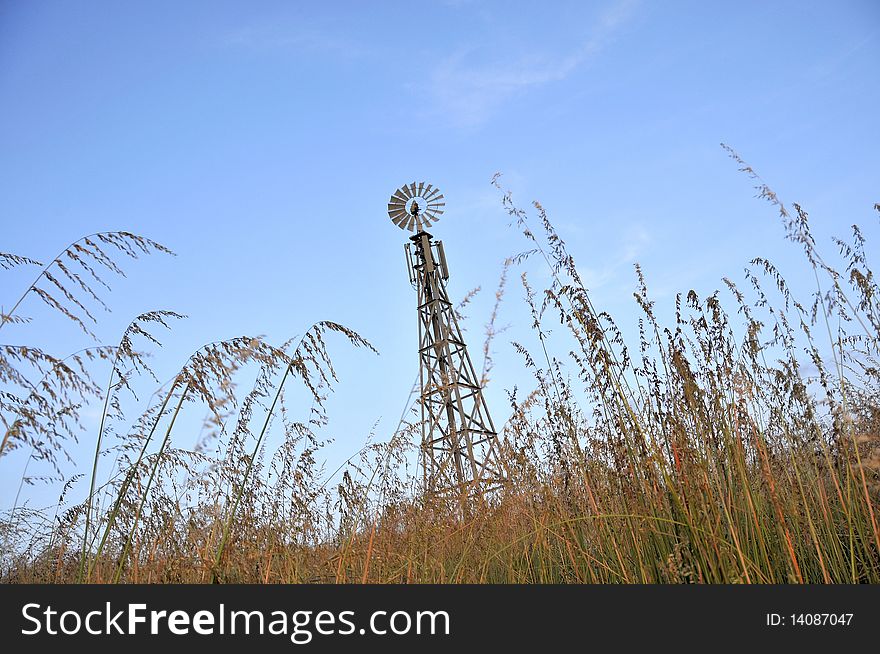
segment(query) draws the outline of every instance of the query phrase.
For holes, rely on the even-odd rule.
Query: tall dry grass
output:
[[[612,317],[595,307],[573,260],[540,204],[525,212],[502,190],[502,203],[530,249],[506,262],[487,330],[483,379],[491,377],[491,341],[503,331],[495,325],[510,271],[530,258],[542,259],[552,274],[548,288],[536,289],[524,273],[520,278],[532,326],[530,341],[513,342],[533,385],[509,393],[509,417],[501,435],[506,481],[498,490],[463,510],[420,492],[413,464],[419,425],[405,411],[398,430],[388,441],[374,440],[330,475],[320,465],[325,396],[335,378],[323,338],[328,331],[340,332],[355,346],[371,347],[358,334],[333,323],[318,323],[299,341],[273,347],[260,339],[244,337],[202,347],[158,392],[135,421],[126,421],[122,395],[148,370],[135,342],[156,342],[149,330],[179,316],[162,312],[145,313],[134,322],[117,347],[91,349],[64,361],[30,348],[2,346],[4,448],[29,447],[37,458],[55,463],[77,427],[80,403],[97,398],[104,407],[87,489],[78,502],[67,499],[78,480],[66,480],[58,506],[42,512],[18,507],[3,517],[3,581],[510,583],[875,583],[880,581],[880,389],[877,364],[880,306],[862,232],[854,226],[849,240],[835,240],[836,268],[816,245],[804,209],[787,205],[729,148],[728,152],[778,214],[816,286],[808,298],[798,300],[775,265],[761,258],[749,263],[742,286],[725,278],[723,290],[701,298],[693,291],[675,296],[674,320],[662,324],[640,269],[634,299],[640,311],[637,342],[627,343]],[[193,404],[207,415],[199,447],[187,450],[174,443],[180,412]],[[61,281],[54,295],[29,289],[71,320],[84,321],[74,288]],[[102,387],[89,377],[88,357],[106,362],[113,372]],[[109,478],[98,480],[96,460],[113,457]],[[248,394],[237,390],[243,371],[257,371]],[[280,446],[268,449],[266,435],[274,426],[283,433]],[[30,265],[29,260],[4,254],[4,265]],[[297,422],[297,401],[310,417]],[[20,322],[12,309],[2,322]],[[164,249],[142,239],[149,251]],[[292,384],[306,392],[296,400]]]

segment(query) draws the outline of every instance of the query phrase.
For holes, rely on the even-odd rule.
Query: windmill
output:
[[[442,241],[436,241],[426,230],[444,213],[444,197],[437,188],[423,182],[414,182],[396,189],[388,204],[388,212],[392,222],[402,229],[415,233],[404,246],[410,281],[417,293],[418,306],[422,464],[425,488],[429,493],[453,493],[464,495],[474,491],[480,492],[502,479],[496,432],[478,379],[446,288],[449,272]]]

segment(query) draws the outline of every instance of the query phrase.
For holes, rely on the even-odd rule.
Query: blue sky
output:
[[[381,438],[394,428],[417,370],[414,296],[406,277],[401,233],[384,214],[388,195],[404,182],[427,179],[445,191],[448,211],[433,233],[444,241],[452,270],[450,293],[454,298],[482,285],[467,325],[476,362],[502,260],[527,246],[508,223],[490,179],[498,171],[520,205],[540,199],[573,253],[600,309],[608,309],[627,330],[635,325],[633,262],[641,262],[659,304],[670,303],[676,291],[712,292],[754,256],[770,257],[795,279],[803,269],[769,206],[753,198],[751,184],[718,145],[723,141],[738,150],[785,200],[804,204],[821,244],[858,221],[876,234],[880,143],[880,4],[873,2],[488,2],[462,0],[446,2],[149,2],[4,2],[0,7],[0,215],[3,250],[47,260],[70,241],[94,231],[128,229],[164,243],[179,255],[135,261],[109,298],[114,313],[102,317],[97,335],[113,344],[132,317],[147,309],[169,309],[190,315],[167,336],[156,368],[167,377],[202,343],[241,334],[262,334],[279,343],[320,319],[332,319],[358,330],[382,352],[379,357],[331,343],[341,382],[330,406],[331,460],[356,452],[377,419]],[[514,273],[500,321],[512,329],[495,344],[497,366],[489,393],[499,425],[508,416],[503,390],[526,380],[508,341],[528,330]],[[5,328],[4,339],[25,340],[65,354],[89,343],[29,301],[20,311],[36,320],[26,331]],[[4,273],[0,303],[8,307],[30,280],[31,272]],[[17,483],[23,458],[2,460],[4,498]],[[538,283],[547,271],[531,266]]]

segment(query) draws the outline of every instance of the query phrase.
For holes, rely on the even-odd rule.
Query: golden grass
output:
[[[796,204],[790,211],[732,150],[728,150],[778,212],[790,240],[802,249],[816,288],[809,302],[798,302],[773,264],[756,258],[747,269],[746,290],[725,278],[725,291],[702,298],[692,291],[676,297],[674,322],[661,325],[640,270],[635,298],[641,311],[638,344],[626,344],[611,316],[596,310],[563,243],[540,204],[530,216],[503,194],[503,204],[532,249],[507,261],[496,298],[501,303],[508,271],[528,257],[542,257],[553,273],[549,287],[537,292],[523,273],[521,280],[533,322],[533,343],[513,343],[535,383],[526,393],[510,393],[511,415],[501,435],[506,481],[499,489],[465,507],[423,494],[408,465],[419,425],[406,422],[388,443],[371,443],[344,465],[340,482],[329,486],[318,462],[325,396],[335,378],[323,337],[328,332],[342,333],[353,345],[371,347],[358,334],[333,322],[317,323],[298,341],[277,347],[248,336],[202,347],[134,422],[125,420],[123,393],[149,369],[133,341],[156,341],[148,329],[178,316],[154,311],[135,320],[116,348],[95,347],[62,360],[34,348],[2,346],[4,435],[0,455],[20,446],[53,464],[77,429],[82,401],[98,399],[104,406],[86,498],[70,505],[65,499],[78,478],[65,481],[58,507],[46,512],[17,507],[4,516],[1,578],[6,582],[507,583],[873,583],[880,581],[880,533],[876,508],[880,494],[880,306],[862,235],[854,226],[851,241],[836,240],[843,272],[826,262],[813,241],[806,212]],[[98,300],[96,267],[119,274],[105,246],[127,254],[165,249],[131,234],[85,239],[72,251],[91,268],[89,283],[72,270],[76,261],[63,252],[27,290],[88,331],[83,293]],[[177,448],[173,438],[181,410],[193,405],[208,411],[205,433],[196,451]],[[296,422],[289,409],[296,383],[312,406],[309,420]],[[89,375],[94,360],[111,363],[110,383],[101,388]],[[240,397],[235,383],[244,370],[257,371],[251,392]],[[108,453],[116,458],[110,478],[99,483],[97,460]],[[284,435],[280,447],[268,452],[266,436],[277,420]],[[34,263],[22,257],[2,254],[3,267]],[[568,344],[548,334],[559,323],[567,330]],[[0,326],[23,322],[15,313],[19,301]],[[484,353],[495,335],[495,304]],[[492,368],[487,355],[483,379]]]

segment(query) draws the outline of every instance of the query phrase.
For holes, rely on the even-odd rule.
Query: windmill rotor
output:
[[[445,203],[443,195],[438,188],[429,183],[421,182],[413,182],[402,186],[393,193],[388,204],[388,214],[394,224],[402,229],[418,233],[432,226],[444,212]]]

